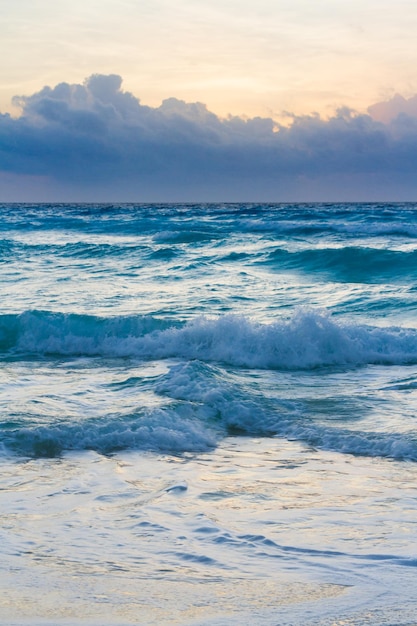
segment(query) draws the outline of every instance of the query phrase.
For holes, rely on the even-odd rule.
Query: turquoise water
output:
[[[2,298],[0,316],[1,490],[4,536],[1,575],[7,593],[0,607],[2,623],[221,624],[225,623],[310,624],[413,624],[416,568],[417,374],[417,206],[412,204],[236,205],[0,205],[0,263]]]

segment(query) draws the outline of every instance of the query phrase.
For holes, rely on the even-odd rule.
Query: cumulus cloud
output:
[[[407,99],[399,94],[395,94],[394,97],[387,101],[376,103],[368,107],[368,112],[373,119],[385,123],[389,123],[396,119],[399,116],[403,115],[407,117],[417,118],[417,94]]]
[[[370,115],[360,115],[343,108],[327,121],[317,116],[293,117],[290,127],[284,127],[267,118],[244,118],[232,116],[222,120],[201,103],[188,103],[170,97],[158,107],[143,106],[139,99],[122,89],[122,79],[116,75],[93,75],[81,85],[59,84],[53,88],[47,87],[30,96],[16,97],[13,102],[21,108],[20,118],[0,114],[0,184],[7,188],[7,181],[14,180],[16,200],[24,199],[21,190],[33,180],[43,181],[42,192],[32,199],[46,200],[45,194],[61,200],[177,201],[182,200],[298,200],[413,199],[417,192],[417,118],[406,113],[389,117],[386,124]]]

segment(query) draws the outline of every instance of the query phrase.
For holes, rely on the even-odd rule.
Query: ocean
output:
[[[341,204],[0,204],[1,309],[0,314],[0,517],[0,623],[10,625],[190,625],[411,626],[417,623],[417,204]]]

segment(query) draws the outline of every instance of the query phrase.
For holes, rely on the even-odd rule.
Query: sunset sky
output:
[[[137,200],[168,200],[243,199],[310,199],[357,199],[367,199],[414,199],[417,195],[417,160],[417,45],[417,3],[412,0],[315,0],[170,0],[21,0],[0,4],[0,52],[2,57],[0,93],[0,199],[104,199]],[[60,84],[79,85],[85,99],[58,92],[53,89]],[[87,80],[93,75],[111,76],[98,87]],[[112,121],[103,112],[103,101],[117,113]],[[80,113],[95,117],[80,130]],[[60,115],[50,108],[51,100],[62,105]],[[239,196],[235,188],[240,177],[246,179]],[[200,102],[198,115],[190,104]],[[332,164],[326,168],[326,148]],[[253,185],[247,182],[253,165]],[[150,155],[144,167],[143,154]]]

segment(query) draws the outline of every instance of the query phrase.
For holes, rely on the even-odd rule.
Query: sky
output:
[[[0,55],[4,61],[0,67],[0,201],[280,201],[417,200],[417,2],[411,0],[221,0],[0,0]]]

